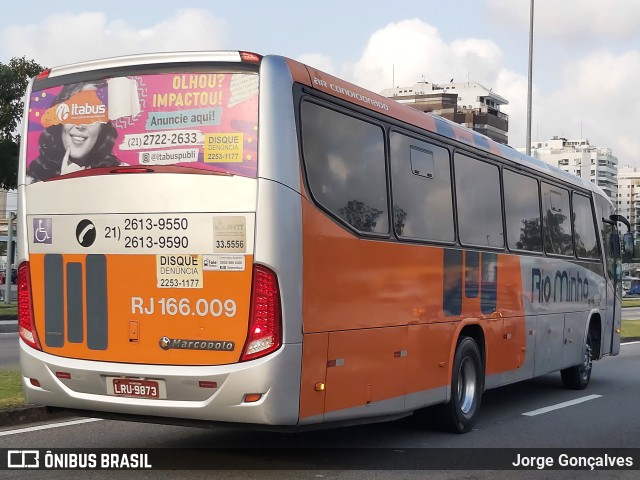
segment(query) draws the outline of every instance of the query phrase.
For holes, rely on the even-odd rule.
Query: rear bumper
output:
[[[209,421],[274,425],[295,425],[298,421],[302,344],[286,344],[276,352],[264,358],[237,364],[213,366],[184,366],[128,364],[80,360],[55,356],[33,349],[20,340],[20,358],[25,396],[28,403],[73,409],[126,414]],[[107,378],[121,376],[162,380],[166,386],[166,399],[125,398],[107,394]],[[259,402],[243,403],[244,396],[251,393],[263,394]],[[216,382],[217,388],[201,388],[199,381]],[[56,372],[67,372],[71,378],[61,379],[56,376]],[[37,379],[41,387],[34,387],[29,379]]]

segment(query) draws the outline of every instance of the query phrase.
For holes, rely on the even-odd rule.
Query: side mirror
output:
[[[623,251],[626,257],[631,258],[634,256],[634,243],[633,234],[629,232],[628,232],[623,235]]]

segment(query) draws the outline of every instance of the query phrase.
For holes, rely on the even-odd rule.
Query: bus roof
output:
[[[125,67],[136,65],[147,65],[181,63],[222,62],[239,63],[243,61],[242,52],[238,51],[189,51],[185,52],[163,52],[131,55],[100,59],[59,66],[51,68],[47,77],[54,77],[97,70]]]
[[[507,145],[498,143],[486,136],[434,114],[422,112],[375,93],[369,91],[309,66],[287,58],[295,81],[305,84],[314,89],[345,100],[363,107],[398,119],[418,127],[477,148],[508,160],[514,163],[560,179],[566,182],[592,191],[607,198],[602,189],[593,183],[569,173],[535,158],[526,155]]]
[[[560,179],[566,182],[592,191],[607,198],[601,188],[589,181],[576,176],[520,152],[507,145],[499,143],[479,133],[436,115],[419,111],[372,92],[297,61],[283,57],[290,67],[294,81],[368,109],[384,114],[445,137],[458,141],[503,158],[514,163]],[[47,71],[46,79],[83,72],[126,67],[134,65],[140,66],[165,65],[173,63],[202,63],[206,62],[255,63],[262,57],[251,52],[229,51],[202,51],[166,52],[130,55],[89,61],[55,67]]]

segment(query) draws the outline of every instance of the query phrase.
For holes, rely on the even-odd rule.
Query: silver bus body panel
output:
[[[218,62],[241,62],[241,58],[238,51],[189,51],[185,52],[166,52],[139,54],[125,56],[105,59],[100,59],[84,62],[60,66],[52,68],[49,75],[50,78],[72,74],[98,70],[136,66],[147,66],[160,65],[172,63],[195,63]]]
[[[17,188],[17,230],[18,234],[16,240],[16,267],[22,262],[28,260],[28,244],[26,235],[21,235],[21,232],[26,232],[27,227],[25,187],[26,181],[26,163],[21,160],[26,157],[26,141],[20,142],[20,148],[18,165]],[[25,106],[22,124],[22,138],[26,139],[28,134],[28,120],[27,122],[29,107],[29,102],[33,85],[33,80],[29,80],[25,95]]]
[[[254,262],[271,267],[277,273],[281,292],[283,337],[285,343],[302,343],[302,212],[300,192],[300,178],[299,153],[292,93],[292,78],[285,60],[281,57],[267,56],[262,61],[260,75],[258,173],[258,197],[256,215],[256,238]]]
[[[620,353],[621,337],[620,333],[622,320],[621,315],[621,308],[617,308],[615,312],[615,318],[613,319],[614,325],[612,341],[610,342],[611,348],[610,352],[608,352],[611,356],[615,356]],[[603,328],[609,328],[612,332],[611,325],[607,323],[607,325],[603,325]],[[602,350],[603,352],[608,351],[608,344],[606,350],[603,346]],[[609,319],[612,317],[610,316],[604,317]]]
[[[583,358],[589,321],[596,315],[605,318],[608,300],[604,295],[606,287],[605,275],[594,272],[574,261],[560,258],[521,256],[520,261],[523,293],[526,346],[523,353],[524,361],[518,368],[486,376],[485,389],[491,389],[557,371],[580,364]],[[579,300],[570,296],[578,294],[578,284],[581,288]],[[582,290],[586,281],[590,289]],[[610,328],[602,322],[602,329]],[[582,291],[591,292],[583,297]],[[604,342],[604,331],[600,339]],[[510,320],[505,316],[504,321]],[[545,282],[549,290],[545,289]]]
[[[296,128],[292,90],[293,82],[286,60],[282,57],[272,56],[265,56],[261,64],[260,77],[259,119],[259,133],[260,139],[266,139],[259,142],[258,159],[258,177],[268,179],[282,184],[295,191],[300,192],[300,180],[299,149]]]
[[[55,214],[71,214],[78,215],[96,213],[110,213],[137,214],[141,213],[254,212],[256,208],[257,180],[238,176],[196,175],[175,174],[171,173],[130,174],[126,173],[63,179],[52,182],[37,182],[26,187],[29,203],[26,215]],[[50,191],[56,193],[55,202],[51,202]]]
[[[258,208],[256,212],[256,236],[254,262],[265,265],[274,270],[278,277],[282,315],[283,343],[302,343],[302,221],[301,198],[298,193],[276,182],[260,178],[258,182]]]
[[[20,341],[20,357],[26,402],[75,409],[103,411],[137,415],[148,415],[216,421],[279,425],[295,425],[298,420],[299,401],[298,397],[302,344],[287,345],[265,358],[243,363],[214,366],[176,366],[115,363],[65,358],[38,351]],[[122,377],[163,379],[168,392],[175,392],[170,399],[145,399],[110,396],[105,393],[107,377]],[[244,403],[244,395],[261,392],[262,397],[258,402]],[[217,389],[200,388],[198,381],[211,381],[217,383]],[[71,373],[71,380],[61,379],[54,374],[58,371]],[[36,388],[29,381],[29,377],[38,379],[41,386]]]

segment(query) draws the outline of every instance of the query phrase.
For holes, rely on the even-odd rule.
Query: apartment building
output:
[[[618,192],[615,204],[619,213],[625,216],[632,224],[634,236],[637,246],[640,242],[640,172],[637,168],[629,166],[624,166],[619,168],[618,173]]]
[[[391,88],[382,90],[381,95],[394,100],[421,111],[433,113],[465,126],[490,138],[500,143],[508,144],[508,115],[500,111],[500,106],[509,104],[507,100],[479,83],[473,82],[466,82],[456,83],[452,82],[447,84],[436,84],[428,82],[420,82],[412,86]]]
[[[588,139],[570,140],[555,136],[551,139],[540,142],[532,142],[531,151],[532,156],[582,178],[588,179],[600,187],[609,197],[615,205],[618,200],[618,159],[612,153],[611,148],[604,148],[591,145]]]

